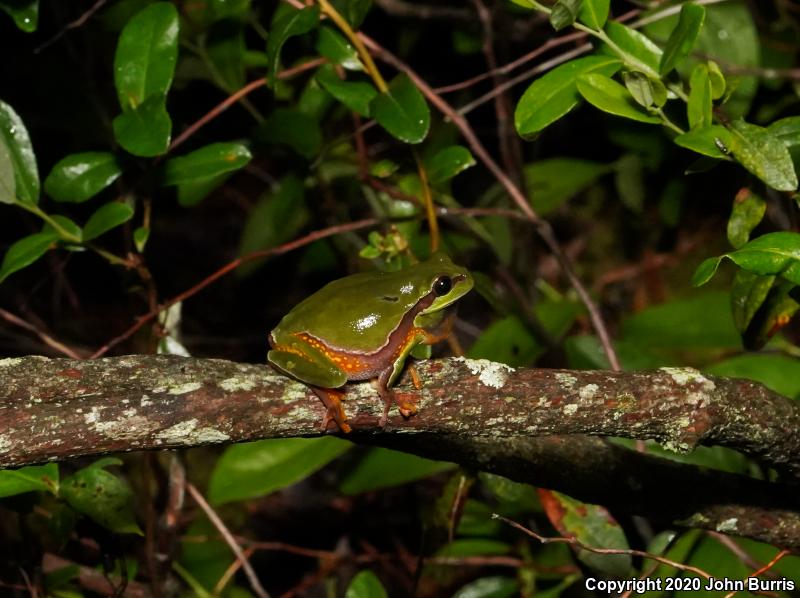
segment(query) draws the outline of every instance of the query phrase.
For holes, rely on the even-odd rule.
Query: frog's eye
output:
[[[442,296],[448,293],[452,288],[452,279],[446,275],[442,275],[436,279],[433,285],[433,290],[437,296]]]

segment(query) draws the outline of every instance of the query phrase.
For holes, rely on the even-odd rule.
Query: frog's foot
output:
[[[419,399],[418,395],[411,393],[404,393],[393,391],[388,389],[380,394],[384,402],[384,410],[381,418],[379,422],[379,427],[383,428],[387,425],[389,411],[394,403],[396,404],[401,414],[404,418],[409,418],[418,412],[418,408],[417,403]]]
[[[338,390],[313,387],[313,390],[321,400],[327,409],[321,425],[321,431],[325,432],[330,422],[335,421],[339,428],[344,433],[351,433],[351,428],[347,422],[347,418],[341,403],[344,393]]]

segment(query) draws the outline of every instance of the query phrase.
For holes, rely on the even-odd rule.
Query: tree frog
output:
[[[322,425],[323,431],[333,419],[344,433],[351,431],[341,404],[342,392],[336,390],[350,381],[377,379],[378,393],[385,403],[380,425],[385,426],[391,404],[396,402],[405,418],[416,412],[416,407],[403,398],[408,395],[389,389],[401,372],[407,357],[413,350],[416,357],[421,348],[444,339],[449,335],[455,313],[454,303],[473,287],[473,278],[467,270],[456,265],[444,253],[435,253],[431,258],[396,272],[359,273],[333,281],[295,306],[269,335],[268,361],[279,370],[309,385],[328,409]]]

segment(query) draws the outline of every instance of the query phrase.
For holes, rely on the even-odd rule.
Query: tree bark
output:
[[[370,383],[349,386],[345,404],[354,432],[347,437],[353,441],[388,446],[566,492],[579,499],[666,521],[741,535],[792,548],[800,548],[800,404],[749,381],[704,376],[695,370],[670,368],[632,373],[507,368],[497,363],[456,358],[430,361],[416,365],[425,386],[419,392],[419,414],[406,420],[394,411],[385,429],[377,425],[383,407]],[[268,438],[318,435],[325,409],[305,386],[279,375],[265,365],[165,356],[129,356],[88,361],[26,357],[0,360],[0,468],[102,453],[161,448],[176,448]],[[635,452],[601,439],[582,435],[653,439],[672,451],[688,452],[700,445],[719,445],[735,449],[782,473],[782,482],[772,483],[701,468]]]

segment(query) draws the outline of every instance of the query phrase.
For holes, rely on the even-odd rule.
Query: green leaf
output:
[[[800,398],[800,359],[786,355],[774,354],[744,354],[727,359],[704,369],[709,373],[721,376],[750,379],[763,384],[770,389],[790,398]]]
[[[735,276],[731,288],[731,310],[735,325],[741,334],[745,334],[754,316],[764,303],[776,280],[776,276],[759,276],[743,270],[738,270]]]
[[[319,6],[315,4],[302,10],[288,9],[277,17],[270,28],[266,46],[268,61],[268,81],[271,86],[275,85],[279,65],[280,53],[283,46],[289,38],[307,33],[317,26],[319,22]]]
[[[676,144],[706,156],[714,158],[725,158],[730,150],[732,135],[726,128],[720,125],[709,125],[692,130],[680,135],[676,136],[673,140]]]
[[[21,239],[10,246],[5,255],[0,270],[0,282],[2,282],[11,274],[33,263],[45,254],[58,238],[57,234],[51,231],[47,231],[30,235]]]
[[[310,216],[305,204],[304,189],[303,183],[293,175],[287,175],[280,183],[276,190],[263,196],[257,203],[249,215],[240,242],[240,254],[244,254],[254,251],[274,247],[292,238],[306,223]]]
[[[231,19],[215,22],[208,30],[205,41],[205,52],[209,61],[222,83],[225,90],[231,92],[244,86],[246,74],[245,61],[246,49],[243,24],[239,21]]]
[[[372,0],[332,0],[332,3],[336,9],[347,21],[354,30],[358,29],[365,19],[372,4]]]
[[[369,570],[362,570],[352,580],[346,591],[345,598],[387,598],[387,593],[377,576]]]
[[[707,64],[711,86],[711,96],[713,100],[721,99],[725,93],[726,87],[726,82],[724,76],[716,62],[712,61],[708,61]]]
[[[580,75],[594,72],[609,76],[617,72],[622,64],[617,58],[595,55],[576,59],[558,66],[533,82],[524,93],[517,105],[515,112],[515,128],[522,137],[531,137],[571,111],[580,101],[576,81]]]
[[[16,202],[16,186],[14,165],[11,154],[2,137],[0,137],[0,203],[13,204]]]
[[[210,502],[215,505],[263,496],[289,486],[309,476],[349,449],[351,443],[331,436],[319,438],[291,438],[266,440],[229,446],[217,462],[210,480],[208,494]]]
[[[148,6],[136,14],[125,26],[120,35],[114,59],[114,79],[120,105],[124,112],[139,107],[151,96],[165,96],[171,85],[176,65],[178,50],[179,21],[177,9],[171,2],[158,2]]]
[[[64,480],[61,486],[60,495],[75,510],[89,517],[102,526],[116,533],[130,533],[143,535],[136,521],[132,507],[133,495],[129,486],[120,478],[103,468],[112,465],[118,465],[122,463],[119,459],[106,458],[80,470],[70,477]]]
[[[133,216],[134,212],[133,208],[126,203],[116,201],[112,201],[102,206],[93,213],[85,225],[83,231],[83,241],[87,242],[124,223],[130,220]]]
[[[57,463],[50,463],[45,465],[24,467],[19,469],[13,469],[0,470],[0,497],[7,497],[33,491],[44,491],[57,495],[59,486],[59,471]]]
[[[36,31],[38,24],[39,4],[39,0],[0,0],[0,10],[2,10],[12,17],[17,27],[24,32],[29,33]]]
[[[787,148],[800,145],[800,116],[793,116],[777,120],[770,124],[767,128],[769,133],[781,140],[787,147]]]
[[[232,142],[222,142],[207,145],[184,156],[177,157],[167,161],[164,167],[164,175],[163,184],[168,185],[178,185],[186,183],[193,183],[213,178],[242,168],[251,160],[252,156],[249,150],[244,144]]]
[[[135,245],[137,249],[140,253],[144,251],[150,232],[150,228],[144,227],[139,227],[134,230],[133,237]]]
[[[635,153],[625,153],[615,164],[614,182],[621,202],[632,211],[638,214],[642,213],[646,196],[648,192],[644,180],[644,163],[642,157]]]
[[[610,40],[619,48],[629,55],[635,56],[637,60],[648,66],[655,73],[657,73],[662,54],[662,50],[647,36],[636,30],[616,21],[608,21],[605,27],[605,31]],[[603,46],[609,52],[613,52],[609,47]],[[609,75],[614,73],[603,73]]]
[[[397,486],[424,478],[454,467],[451,463],[429,460],[409,454],[382,448],[372,448],[350,473],[345,476],[340,485],[340,491],[347,495],[353,495],[381,488]]]
[[[698,268],[693,277],[692,282],[696,287],[705,284],[714,275],[722,259],[728,258],[744,270],[760,275],[779,275],[793,283],[800,284],[800,234],[791,232],[774,232],[756,238],[735,251],[705,260]]]
[[[52,169],[44,181],[45,190],[55,201],[80,203],[89,199],[116,180],[123,172],[114,154],[107,152],[87,152],[69,155],[58,162]]]
[[[322,144],[322,135],[319,124],[315,119],[302,112],[285,108],[278,108],[258,127],[255,133],[255,138],[259,141],[267,143],[279,143],[286,144],[299,154],[309,159],[317,155]]]
[[[687,113],[689,125],[691,129],[712,125],[712,89],[708,67],[704,64],[698,64],[692,72],[690,79],[690,91],[687,106]]]
[[[539,213],[543,215],[553,211],[566,201],[576,195],[589,186],[599,177],[612,170],[613,165],[609,165],[590,161],[570,158],[552,158],[532,163],[524,166],[523,171],[532,206]]]
[[[134,155],[144,157],[152,157],[164,154],[168,149],[171,137],[172,123],[166,109],[164,96],[152,96],[136,108],[122,113],[113,120],[113,128],[115,139],[125,150]]]
[[[463,171],[475,165],[476,161],[468,149],[462,146],[456,145],[443,148],[425,162],[428,179],[431,184],[440,184],[452,178]]]
[[[38,170],[35,156],[28,132],[23,122],[11,106],[0,100],[0,135],[7,149],[14,167],[15,192],[18,200],[29,203],[37,203],[39,198],[40,186]]]
[[[325,26],[320,26],[319,31],[319,35],[316,47],[318,52],[333,63],[339,65],[348,70],[360,71],[364,70],[357,51],[346,38],[332,28]]]
[[[436,556],[453,557],[465,557],[485,555],[497,555],[506,554],[511,551],[511,547],[508,543],[490,539],[476,538],[470,538],[468,539],[458,539],[445,545],[436,552]]]
[[[184,207],[192,207],[196,205],[226,181],[230,177],[232,173],[226,173],[213,177],[185,183],[178,185],[177,194],[178,203]]]
[[[470,348],[467,356],[474,359],[490,359],[514,367],[529,365],[544,352],[545,348],[528,329],[519,317],[511,315],[490,324],[480,335]]]
[[[550,521],[563,536],[574,537],[587,546],[601,548],[627,550],[629,546],[623,530],[607,510],[601,506],[584,503],[560,493],[552,491],[540,491],[540,498]],[[577,553],[579,559],[593,570],[614,578],[628,578],[633,572],[632,557],[628,554],[599,554],[578,548]]]
[[[622,117],[645,123],[660,124],[661,119],[642,110],[634,101],[627,89],[612,79],[603,75],[595,73],[581,75],[577,80],[577,87],[580,94],[590,103],[601,110]]]
[[[795,191],[798,186],[798,181],[790,154],[783,142],[766,129],[740,119],[731,123],[730,128],[731,135],[729,147],[735,158],[748,170],[774,189],[781,191]]]
[[[550,13],[549,18],[552,27],[557,31],[559,31],[573,24],[577,17],[579,8],[581,8],[582,0],[557,0]]]
[[[666,102],[667,98],[667,92],[665,86],[660,80],[650,78],[644,73],[637,71],[625,71],[622,75],[625,86],[631,95],[638,104],[646,108],[654,106],[659,107],[663,106]]]
[[[511,577],[494,576],[479,578],[463,586],[454,594],[452,598],[508,598],[521,595],[519,582]],[[542,596],[546,591],[537,591],[537,596]]]
[[[385,130],[401,141],[411,144],[421,143],[427,135],[430,124],[430,112],[424,97],[408,76],[403,73],[397,76],[389,85],[388,92],[378,94],[371,103],[371,114]]]
[[[82,229],[74,221],[69,218],[62,215],[49,215],[53,223],[47,221],[42,228],[42,232],[51,232],[55,234],[64,241],[71,242],[80,242],[82,239]],[[61,230],[56,229],[52,224],[56,224]]]
[[[663,75],[669,72],[688,55],[694,46],[705,17],[705,7],[691,2],[687,2],[682,5],[678,22],[667,41],[659,66],[659,73]]]
[[[608,18],[610,0],[583,0],[578,15],[578,19],[583,23],[593,29],[602,30]]]
[[[800,308],[800,296],[792,297],[800,288],[794,283],[782,278],[776,280],[771,276],[756,277],[747,296],[749,302],[746,306],[748,311],[747,316],[752,315],[749,321],[741,328],[743,345],[748,350],[759,350],[776,334],[789,323],[795,314]],[[735,279],[736,283],[754,276],[749,272],[739,270]],[[737,308],[736,300],[741,298],[732,295],[732,308]],[[734,290],[738,291],[740,284],[735,284]]]
[[[762,221],[767,205],[765,200],[747,188],[743,188],[737,194],[734,200],[733,207],[727,226],[727,232],[728,240],[734,248],[738,248],[748,242],[751,231]]]
[[[350,82],[340,79],[332,65],[328,64],[321,66],[316,75],[316,79],[322,87],[345,106],[363,116],[368,117],[370,113],[370,103],[377,96],[377,91],[372,84],[363,81],[355,82]]]

